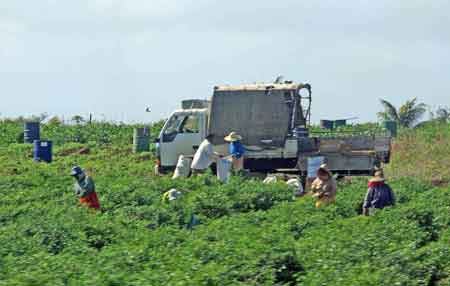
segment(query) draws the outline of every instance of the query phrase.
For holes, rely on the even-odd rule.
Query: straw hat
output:
[[[379,170],[375,172],[374,177],[369,180],[369,182],[384,182],[385,180],[384,174],[382,170]]]
[[[331,172],[328,168],[327,164],[323,164],[319,167],[318,172],[321,171],[323,171],[327,173],[328,173],[329,176],[332,177],[332,173]]]
[[[235,132],[231,132],[231,133],[223,139],[228,142],[233,142],[237,141],[242,140],[242,137]]]

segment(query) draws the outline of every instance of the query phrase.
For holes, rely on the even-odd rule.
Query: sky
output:
[[[210,98],[214,85],[271,82],[280,74],[287,80],[311,83],[313,92],[312,119],[316,122],[321,119],[336,119],[356,116],[363,122],[376,120],[376,113],[381,110],[380,97],[398,105],[414,97],[434,108],[450,104],[450,0],[313,1],[285,0],[274,1],[258,0],[237,1],[199,0],[43,0],[37,1],[1,0],[0,8],[0,117],[47,113],[68,118],[76,114],[84,116],[93,112],[94,118],[130,122],[148,122],[168,117],[172,111],[180,107],[182,99]],[[146,107],[151,107],[151,113],[145,112]]]

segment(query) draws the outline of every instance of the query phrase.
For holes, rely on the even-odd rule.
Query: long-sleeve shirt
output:
[[[319,194],[319,198],[321,198],[325,197],[329,199],[333,199],[336,197],[337,185],[336,180],[332,177],[331,177],[327,180],[321,180],[320,178],[316,178],[313,182],[311,186],[312,191]]]
[[[380,209],[385,207],[390,206],[395,204],[395,196],[390,186],[384,183],[370,184],[364,201],[363,208],[376,208]]]
[[[237,142],[231,142],[229,145],[229,152],[233,158],[238,159],[240,159],[245,153],[245,149],[241,142],[239,141],[235,141]]]
[[[78,181],[75,182],[74,187],[74,191],[77,196],[81,198],[85,197],[94,192],[95,192],[95,185],[93,179],[87,176],[85,176],[82,180]]]
[[[214,162],[218,159],[218,155],[214,153],[212,144],[207,140],[204,140],[200,145],[194,156],[191,166],[192,169],[198,170],[202,170],[206,169]]]

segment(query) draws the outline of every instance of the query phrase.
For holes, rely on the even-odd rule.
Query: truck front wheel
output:
[[[210,167],[210,169],[213,174],[213,175],[217,175],[217,166],[214,162]]]

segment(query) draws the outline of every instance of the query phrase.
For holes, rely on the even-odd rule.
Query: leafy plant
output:
[[[435,120],[442,123],[448,123],[450,120],[450,108],[448,107],[439,107],[435,112],[431,112],[431,117]]]
[[[425,114],[426,110],[426,105],[422,103],[417,103],[417,98],[413,98],[412,100],[409,100],[404,104],[397,110],[397,109],[394,105],[387,101],[382,99],[380,101],[383,106],[385,110],[378,113],[379,118],[384,121],[389,120],[397,122],[401,126],[407,128],[413,127],[414,124]]]
[[[173,180],[168,176],[153,176],[152,153],[132,154],[130,137],[134,126],[94,122],[90,125],[44,124],[42,134],[55,142],[54,162],[50,164],[34,163],[30,157],[32,145],[14,143],[16,134],[23,128],[18,122],[1,122],[0,128],[0,285],[259,285],[450,285],[450,267],[448,243],[450,239],[450,187],[446,184],[433,184],[425,170],[431,169],[435,177],[450,178],[446,168],[439,168],[435,163],[444,164],[449,152],[449,125],[431,125],[423,128],[402,131],[395,144],[392,166],[387,169],[389,181],[397,197],[397,206],[377,211],[373,217],[360,217],[359,207],[367,189],[367,179],[353,179],[339,183],[336,203],[320,209],[315,209],[313,198],[307,196],[296,200],[292,199],[292,191],[283,183],[266,185],[257,180],[233,176],[228,184],[221,184],[211,173],[183,180]],[[83,166],[94,179],[103,211],[92,211],[80,206],[71,188],[73,180],[68,173],[74,164]],[[162,194],[173,187],[184,194],[180,199],[170,202],[162,201]],[[87,146],[91,152],[81,154],[76,151]],[[201,224],[191,225],[193,215]],[[77,131],[85,143],[77,142]],[[158,127],[154,127],[151,134],[158,134]]]

